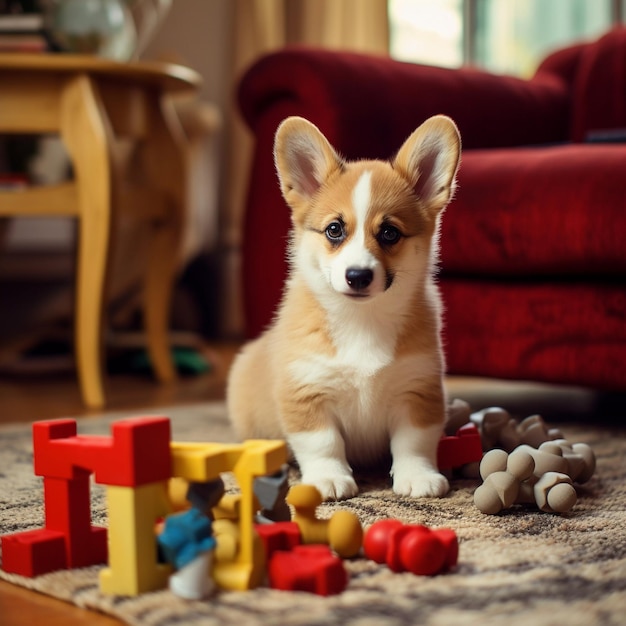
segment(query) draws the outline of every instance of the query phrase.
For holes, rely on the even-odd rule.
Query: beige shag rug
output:
[[[3,579],[118,618],[130,624],[169,626],[178,625],[288,625],[397,626],[416,624],[437,626],[482,624],[583,626],[626,623],[626,428],[560,426],[569,440],[590,443],[599,459],[595,476],[580,490],[578,503],[570,514],[554,515],[517,507],[497,516],[484,516],[474,506],[472,497],[477,481],[453,480],[451,493],[442,500],[413,500],[396,496],[390,491],[385,475],[362,482],[362,494],[346,503],[324,505],[323,516],[340,506],[356,511],[365,526],[388,516],[410,523],[452,527],[460,538],[459,565],[453,572],[430,578],[391,573],[386,567],[361,558],[346,562],[351,581],[345,593],[328,598],[302,593],[290,593],[261,588],[246,592],[220,592],[206,601],[183,601],[165,590],[133,598],[104,596],[99,592],[97,579],[99,567],[53,573],[30,579],[0,572]],[[0,427],[0,535],[42,526],[43,520],[41,480],[33,475],[30,429],[22,425]],[[214,403],[157,412],[171,417],[174,441],[233,441],[223,404]],[[122,414],[79,420],[80,434],[108,434],[110,421],[132,415]],[[106,524],[106,513],[101,490],[95,487],[92,497],[93,521]]]

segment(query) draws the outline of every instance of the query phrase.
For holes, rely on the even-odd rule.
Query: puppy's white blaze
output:
[[[357,231],[360,235],[361,241],[364,242],[364,226],[370,206],[371,198],[371,183],[372,173],[370,170],[363,172],[353,190],[352,195],[352,202],[355,212],[357,223]]]
[[[449,489],[448,481],[438,472],[436,462],[438,443],[442,433],[442,426],[416,427],[411,424],[408,419],[404,418],[398,422],[391,436],[391,449],[393,460],[391,473],[393,477],[393,487],[395,492],[401,495],[416,497],[431,496],[443,496]]]
[[[371,203],[372,183],[372,172],[368,170],[361,174],[351,194],[352,207],[354,211],[355,221],[355,229],[349,239],[331,262],[330,275],[332,287],[340,293],[349,293],[351,290],[346,281],[345,275],[347,268],[371,269],[374,273],[374,279],[368,290],[371,293],[377,293],[383,290],[384,284],[383,273],[378,260],[366,247],[366,228],[367,218]]]
[[[328,428],[316,431],[287,434],[287,441],[298,461],[302,475],[302,483],[315,485],[325,499],[332,498],[340,499],[356,495],[358,488],[352,474],[352,470],[346,459],[344,439],[336,428]]]

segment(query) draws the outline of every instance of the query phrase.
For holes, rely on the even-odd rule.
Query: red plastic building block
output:
[[[348,575],[342,560],[333,554],[329,547],[324,545],[301,545],[288,552],[278,551],[274,553],[269,563],[268,573],[270,586],[275,589],[291,591],[304,591],[324,596],[341,593],[346,587],[348,583]]]
[[[113,423],[111,428],[112,436],[91,436],[77,435],[76,420],[61,420],[38,422],[33,425],[34,466],[36,475],[71,479],[81,470],[92,472],[97,483],[108,485],[134,487],[169,479],[171,475],[170,434],[170,420],[165,417],[141,417],[123,420]]]
[[[27,577],[33,577],[45,572],[68,568],[65,550],[65,536],[61,533],[44,529],[39,529],[2,537],[2,553],[3,561],[2,566],[5,571],[18,574]]]
[[[72,420],[59,420],[34,423],[33,428],[33,440],[35,473],[43,477],[44,491],[45,529],[2,537],[3,570],[27,576],[35,576],[58,569],[79,567],[107,562],[107,546],[106,529],[91,526],[89,477],[93,472],[97,482],[108,485],[135,487],[168,479],[171,474],[170,435],[170,421],[164,417],[143,417],[119,421],[112,425],[112,437],[92,436],[78,436],[76,422]],[[60,537],[63,543],[63,551],[59,547]]]
[[[275,523],[255,525],[255,530],[261,539],[265,549],[266,558],[268,562],[276,551],[289,551],[301,544],[301,534],[298,525],[294,522],[275,522]]]
[[[396,520],[383,520],[372,525],[366,533],[364,543],[364,550],[367,557],[379,563],[385,563],[392,571],[397,572],[409,571],[417,575],[435,575],[455,566],[458,560],[458,540],[455,532],[450,529],[438,529],[432,530],[425,526],[417,525],[405,525]]]
[[[461,467],[470,463],[480,462],[483,455],[482,443],[480,434],[476,426],[472,423],[468,423],[459,428],[455,436],[445,436],[440,439],[438,447],[437,458],[437,462],[439,470],[448,470]]]

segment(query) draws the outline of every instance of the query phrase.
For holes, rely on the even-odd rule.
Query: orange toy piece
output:
[[[293,519],[300,529],[303,544],[328,544],[341,558],[350,558],[356,556],[361,549],[363,538],[363,530],[357,516],[352,512],[345,510],[336,511],[329,520],[318,519],[315,515],[317,507],[322,504],[323,500],[319,491],[313,485],[300,484],[291,487],[287,495],[286,502],[294,508]]]

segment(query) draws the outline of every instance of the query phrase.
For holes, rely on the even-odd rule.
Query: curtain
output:
[[[290,44],[302,44],[337,49],[346,49],[387,55],[389,48],[389,32],[387,12],[387,0],[234,0],[234,41],[232,76],[234,93],[237,82],[247,67],[264,54]],[[228,162],[224,200],[225,210],[223,223],[227,249],[224,285],[239,285],[239,251],[248,173],[252,150],[252,139],[237,111],[236,103],[233,103],[233,110],[228,131]],[[223,313],[224,333],[238,335],[243,327],[239,293],[232,292],[228,297]]]

